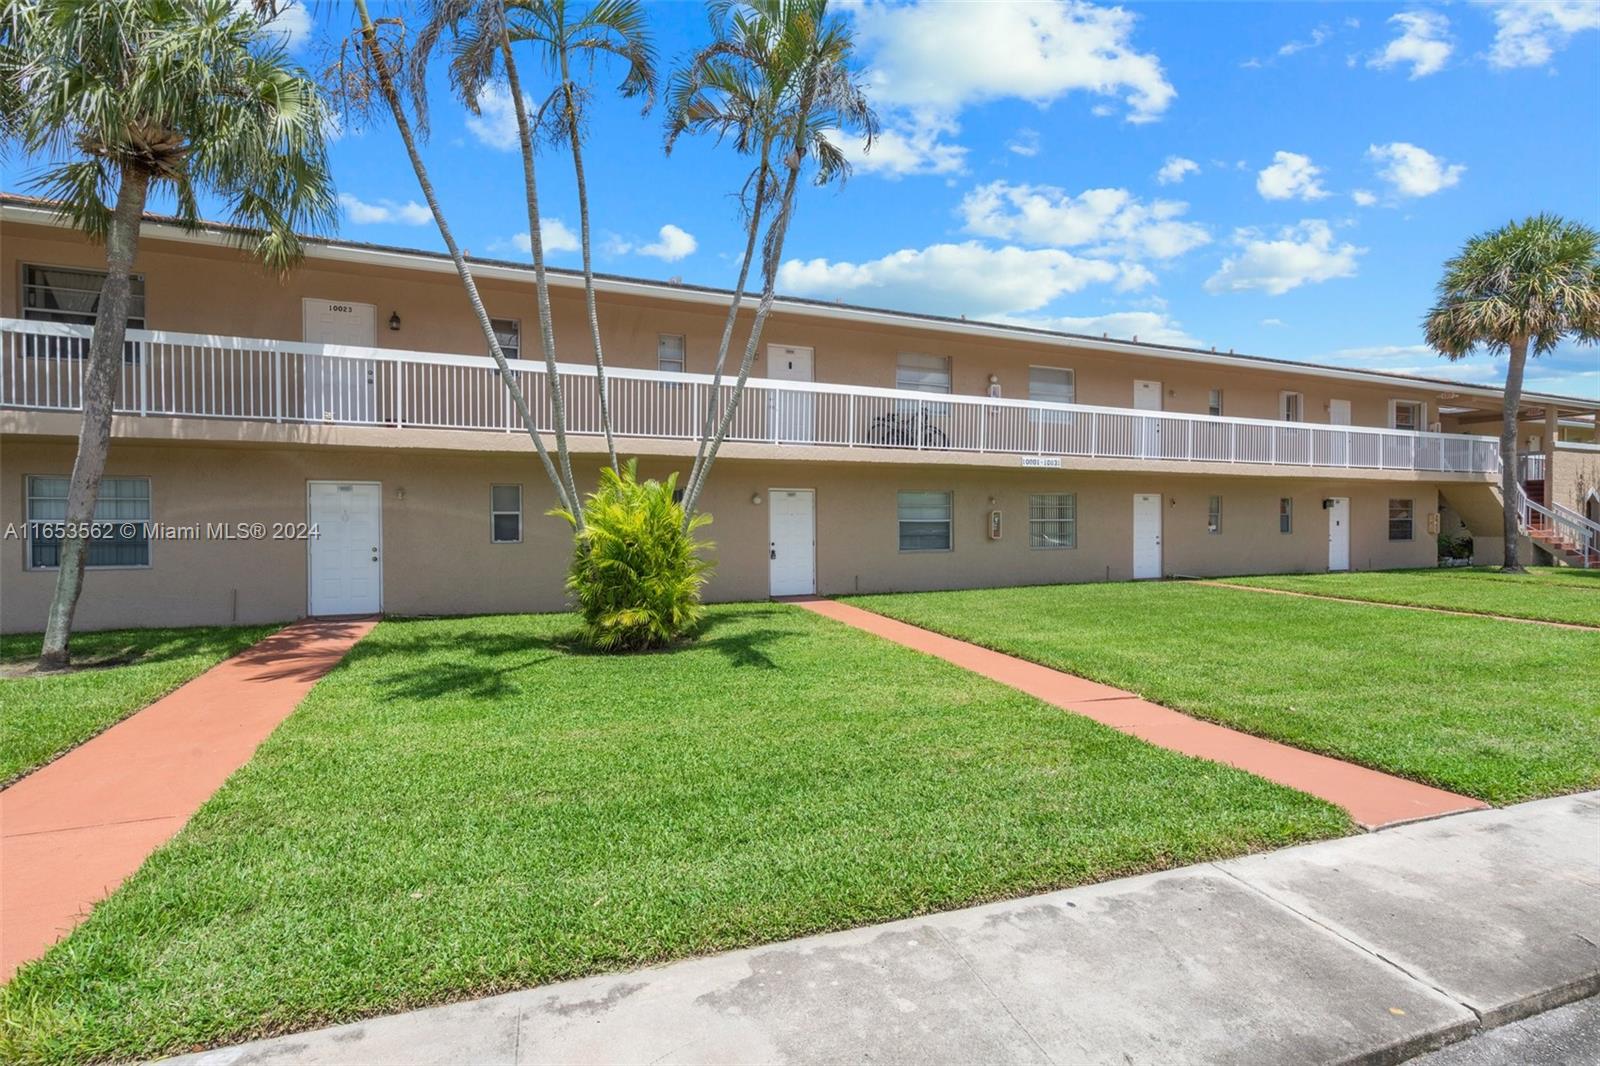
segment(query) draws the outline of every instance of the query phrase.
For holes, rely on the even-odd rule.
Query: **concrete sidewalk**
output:
[[[586,979],[209,1052],[180,1061],[217,1066],[256,1063],[786,1062],[1327,1063],[1389,1063],[1600,991],[1600,792],[1399,827],[1382,832],[676,963],[651,970]]]

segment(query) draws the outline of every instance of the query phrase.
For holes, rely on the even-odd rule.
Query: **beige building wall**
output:
[[[1222,389],[1224,415],[1277,420],[1281,391],[1301,391],[1305,421],[1328,423],[1333,400],[1349,400],[1353,425],[1389,426],[1391,400],[1418,401],[1425,405],[1424,425],[1439,420],[1440,387],[1336,381],[1265,362],[1247,368],[1205,365],[1186,360],[1067,348],[1042,341],[961,337],[929,328],[851,323],[779,310],[768,320],[762,343],[814,348],[816,381],[893,388],[898,355],[907,352],[949,357],[955,394],[986,395],[993,375],[1004,397],[1026,399],[1030,365],[1073,369],[1077,403],[1131,408],[1136,379],[1160,382],[1164,410],[1205,414],[1212,388]],[[303,339],[302,298],[368,303],[376,307],[378,347],[482,355],[485,348],[455,274],[310,257],[286,278],[277,278],[231,249],[146,236],[136,265],[146,278],[147,324],[151,329],[297,341]],[[659,335],[683,335],[688,372],[711,373],[726,312],[658,298],[602,293],[602,336],[611,365],[655,370]],[[0,315],[20,318],[21,265],[27,263],[103,269],[103,251],[68,230],[8,222],[0,232]],[[537,359],[536,308],[531,283],[484,277],[479,284],[490,315],[521,321],[524,357]],[[560,360],[590,361],[581,289],[553,289],[553,312]],[[753,370],[757,377],[768,374],[765,349]],[[387,328],[391,312],[401,315],[399,331]]]
[[[1436,552],[1426,517],[1438,507],[1438,487],[1428,483],[1335,482],[1069,471],[896,467],[728,460],[719,464],[704,503],[716,518],[707,531],[718,568],[707,593],[714,600],[760,599],[768,596],[768,498],[773,488],[814,488],[817,502],[817,580],[822,594],[1127,579],[1131,576],[1133,496],[1142,492],[1163,494],[1164,572],[1173,575],[1322,570],[1327,562],[1326,496],[1351,497],[1351,564],[1358,569],[1430,565]],[[571,542],[565,523],[545,515],[554,497],[536,464],[526,455],[303,448],[229,447],[119,442],[112,450],[107,474],[150,477],[153,521],[164,524],[304,522],[308,480],[379,481],[383,490],[384,610],[395,615],[556,610],[565,606],[562,582]],[[148,569],[90,570],[80,611],[82,627],[274,621],[301,617],[307,610],[307,544],[302,540],[200,541],[155,541]],[[54,571],[28,571],[23,539],[0,540],[0,629],[38,631],[52,590]],[[23,523],[26,475],[69,473],[73,445],[9,438],[0,450],[0,525]],[[899,552],[896,493],[905,489],[954,493],[952,551]],[[1071,492],[1077,495],[1077,547],[1063,551],[1029,548],[1028,497],[1035,492]],[[489,496],[496,482],[524,486],[524,538],[520,544],[491,544]],[[1413,540],[1388,540],[1388,500],[1403,493],[1415,503]],[[1206,533],[1208,496],[1223,496],[1222,531]],[[1294,531],[1278,532],[1278,499],[1294,498]],[[1002,511],[1002,539],[986,536],[991,509]],[[670,467],[659,459],[645,464],[645,473],[663,476]]]
[[[1600,447],[1594,446],[1558,444],[1551,455],[1551,464],[1547,485],[1548,499],[1552,502],[1583,513],[1591,492],[1600,493]]]

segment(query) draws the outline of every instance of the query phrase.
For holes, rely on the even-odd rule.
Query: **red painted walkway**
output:
[[[373,620],[303,622],[291,625],[217,666],[0,793],[0,981],[7,980],[20,964],[34,959],[77,924],[93,906],[129,877],[156,848],[171,838],[293,709],[314,685],[376,624]]]
[[[790,602],[824,616],[944,660],[1161,747],[1232,766],[1342,806],[1360,826],[1371,829],[1488,806],[1480,801],[1199,720],[1147,701],[1134,694],[920,628],[832,600],[797,599]]]

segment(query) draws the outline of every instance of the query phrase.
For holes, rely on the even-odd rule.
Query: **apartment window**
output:
[[[27,319],[86,325],[94,325],[97,319],[101,290],[107,275],[104,271],[25,265],[23,269],[23,317]],[[135,274],[130,277],[130,294],[127,327],[141,329],[145,327],[145,281],[143,275]]]
[[[1422,429],[1422,406],[1421,402],[1397,401],[1391,401],[1391,428],[1403,430],[1416,431]]]
[[[1223,390],[1219,388],[1213,388],[1209,390],[1208,405],[1208,415],[1220,418],[1224,412],[1224,397]]]
[[[1390,499],[1388,504],[1389,526],[1389,541],[1411,541],[1414,535],[1414,522],[1413,499]]]
[[[1304,397],[1302,393],[1289,391],[1280,392],[1280,417],[1281,421],[1299,422],[1304,420]]]
[[[491,318],[491,326],[502,353],[507,360],[520,359],[520,321],[513,319]]]
[[[948,551],[952,546],[953,494],[948,492],[900,492],[897,498],[899,551]]]
[[[145,567],[150,565],[148,525],[151,516],[149,479],[142,477],[105,477],[102,482],[94,514],[95,536],[88,546],[86,566],[94,568],[123,567]],[[36,569],[53,569],[60,565],[61,525],[66,517],[70,478],[55,476],[28,476],[26,506],[29,529],[28,567]]]
[[[685,338],[681,335],[671,335],[663,334],[658,336],[658,349],[657,354],[658,370],[663,372],[680,373],[685,372]]]
[[[1029,368],[1029,399],[1033,401],[1063,404],[1071,404],[1075,402],[1075,390],[1074,373],[1071,369],[1050,367],[1034,366]]]
[[[1222,497],[1218,495],[1213,495],[1208,497],[1207,530],[1209,534],[1220,534],[1222,527]]]
[[[522,538],[522,488],[520,484],[491,485],[491,539],[493,543],[519,543]]]
[[[897,361],[895,383],[896,389],[943,394],[952,393],[950,357],[901,352]]]
[[[1293,498],[1280,498],[1279,507],[1279,528],[1281,534],[1291,534],[1293,525]]]
[[[1036,494],[1030,496],[1029,519],[1030,547],[1036,549],[1075,549],[1075,494],[1053,494]]]

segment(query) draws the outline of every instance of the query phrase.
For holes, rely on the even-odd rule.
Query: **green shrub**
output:
[[[634,651],[663,646],[688,635],[704,615],[699,593],[711,568],[697,553],[710,543],[696,541],[693,532],[711,521],[711,515],[699,514],[685,527],[683,507],[674,500],[677,474],[663,481],[637,479],[637,460],[630,460],[620,475],[609,468],[602,469],[598,489],[586,497],[583,510],[584,530],[576,536],[574,556],[566,584],[584,621],[583,638],[591,647],[606,651]],[[562,508],[552,511],[578,527],[574,517]]]

